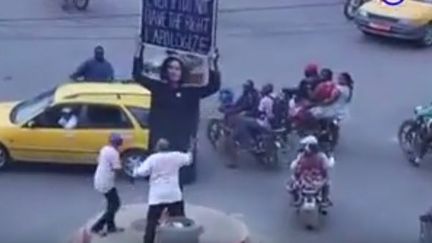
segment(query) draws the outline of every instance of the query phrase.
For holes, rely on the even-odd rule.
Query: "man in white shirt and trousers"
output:
[[[99,152],[97,169],[94,176],[94,188],[105,196],[107,204],[106,211],[91,228],[92,233],[104,236],[108,233],[114,233],[123,231],[123,228],[118,228],[115,224],[115,215],[120,207],[120,200],[115,185],[116,173],[122,169],[119,150],[123,143],[123,139],[120,134],[112,133],[109,138],[109,144],[104,146]],[[106,225],[107,231],[103,231]]]
[[[144,243],[154,243],[156,231],[159,221],[164,211],[167,210],[170,217],[178,217],[185,216],[183,198],[179,183],[179,171],[181,167],[189,165],[192,163],[192,154],[174,151],[169,151],[169,142],[165,139],[159,139],[154,150],[157,152],[149,156],[139,167],[134,170],[134,177],[141,176],[150,176],[150,184],[148,202],[147,222],[144,239]]]

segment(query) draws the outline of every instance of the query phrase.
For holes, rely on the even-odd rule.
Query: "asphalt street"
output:
[[[314,232],[305,231],[297,222],[283,186],[289,174],[286,168],[277,172],[265,170],[246,158],[237,170],[230,170],[224,167],[224,156],[214,152],[203,136],[200,142],[199,181],[186,189],[186,199],[196,204],[211,206],[233,213],[241,214],[250,227],[269,243],[346,243],[406,243],[418,241],[418,215],[432,205],[432,164],[427,161],[419,168],[413,168],[406,162],[395,141],[396,131],[402,120],[411,116],[414,105],[430,103],[431,99],[430,60],[432,49],[419,49],[407,43],[364,37],[354,26],[343,18],[341,4],[328,0],[303,1],[291,0],[221,0],[219,21],[218,44],[221,52],[224,86],[239,88],[242,81],[251,77],[258,83],[272,82],[279,87],[295,85],[301,77],[303,65],[313,61],[337,71],[349,71],[354,77],[356,84],[350,119],[343,124],[342,138],[336,154],[337,163],[333,175],[332,195],[335,205],[321,230]],[[61,12],[59,0],[28,0],[24,1],[4,0],[0,11],[0,100],[23,99],[58,83],[65,82],[68,75],[80,62],[92,54],[92,48],[99,43],[106,47],[108,59],[114,64],[119,77],[129,77],[135,37],[138,29],[139,0],[94,0],[87,13]],[[0,235],[2,243],[42,242],[49,243],[62,242],[89,217],[103,207],[103,200],[92,188],[92,168],[78,168],[50,166],[22,166],[0,173]],[[133,185],[121,180],[119,189],[124,203],[145,201],[147,189],[145,182]],[[207,117],[214,115],[214,97],[203,104],[203,126]]]

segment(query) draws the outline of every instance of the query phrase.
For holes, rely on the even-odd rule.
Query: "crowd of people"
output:
[[[187,79],[187,69],[180,58],[173,56],[167,57],[161,66],[160,80],[154,80],[142,75],[143,49],[134,60],[133,78],[138,83],[152,92],[152,100],[149,123],[151,132],[150,145],[151,154],[134,172],[134,176],[150,176],[149,206],[144,243],[153,243],[156,228],[162,214],[166,209],[170,216],[185,216],[181,184],[179,176],[181,169],[192,165],[191,138],[196,136],[199,120],[200,100],[219,92],[220,110],[224,115],[224,122],[233,128],[233,137],[238,145],[250,148],[255,146],[255,134],[269,132],[281,125],[279,121],[283,111],[287,109],[291,120],[298,121],[302,124],[319,124],[323,119],[346,116],[348,107],[353,95],[353,81],[349,73],[341,73],[336,81],[333,80],[333,72],[327,68],[319,69],[317,65],[311,64],[306,66],[303,78],[294,90],[295,94],[287,107],[278,107],[284,105],[272,84],[265,84],[259,91],[253,80],[248,80],[244,83],[241,95],[236,99],[231,89],[220,89],[221,83],[217,55],[210,60],[209,83],[202,87],[186,87],[182,85]],[[94,179],[95,188],[106,197],[107,203],[106,211],[90,230],[94,233],[103,236],[109,233],[118,232],[123,230],[115,225],[114,217],[120,206],[120,200],[115,187],[115,173],[121,169],[119,152],[124,139],[118,134],[111,134],[108,145],[101,149]],[[328,171],[334,164],[334,159],[320,149],[319,142],[315,136],[311,135],[300,139],[301,148],[296,159],[291,163],[292,177],[288,187],[293,196],[293,204],[297,203],[300,181],[305,179],[309,180],[319,178],[325,181],[322,192],[325,203],[331,204],[329,197]],[[111,64],[104,57],[104,49],[97,45],[93,58],[86,61],[70,76],[73,80],[109,82],[114,80],[114,71]],[[66,126],[73,126],[73,119],[65,119],[60,122]],[[176,125],[171,124],[175,119]]]

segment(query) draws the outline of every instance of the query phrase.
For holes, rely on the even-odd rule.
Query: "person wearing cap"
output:
[[[81,81],[102,82],[110,82],[114,80],[114,71],[113,67],[110,62],[107,61],[104,54],[104,48],[100,45],[95,47],[94,52],[94,57],[87,60],[79,66],[75,72],[69,77],[74,81],[83,80]]]
[[[301,147],[298,155],[295,160],[291,162],[290,168],[293,173],[291,182],[288,186],[289,191],[292,193],[294,204],[297,204],[299,199],[299,191],[302,181],[310,183],[317,182],[323,182],[322,192],[323,202],[325,204],[331,204],[329,197],[329,170],[334,167],[335,162],[333,157],[322,152],[318,143],[318,139],[314,136],[310,135],[305,137],[300,141]]]
[[[193,154],[175,151],[170,151],[170,144],[166,139],[162,138],[157,141],[155,148],[155,153],[151,155],[138,167],[134,169],[134,177],[142,176],[143,177],[150,176],[150,185],[148,199],[148,204],[147,221],[144,239],[144,243],[153,243],[157,226],[164,211],[167,210],[170,217],[180,217],[185,215],[183,197],[179,182],[179,170],[184,166],[186,166],[192,163],[192,155]]]
[[[78,123],[78,117],[76,116],[72,107],[64,107],[61,111],[61,116],[58,122],[58,124],[62,126],[65,129],[73,129],[77,127]]]
[[[115,221],[115,216],[120,206],[120,201],[115,184],[116,173],[122,169],[119,150],[123,143],[123,139],[120,134],[112,133],[109,138],[109,143],[100,150],[98,158],[98,163],[94,178],[94,186],[96,190],[104,195],[107,203],[106,210],[104,213],[91,228],[92,233],[104,236],[108,233],[114,233],[123,231],[123,229],[116,226]],[[108,228],[104,231],[105,226]]]

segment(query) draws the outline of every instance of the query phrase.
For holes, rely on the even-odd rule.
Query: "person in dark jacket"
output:
[[[114,77],[114,70],[111,64],[105,59],[104,54],[104,50],[102,46],[97,46],[94,50],[94,57],[86,61],[80,65],[77,69],[70,77],[72,80],[76,81],[81,80],[85,81],[102,82],[113,81]]]
[[[234,107],[236,113],[245,112],[246,117],[247,116],[253,116],[251,117],[257,116],[260,97],[259,93],[255,87],[254,82],[251,80],[247,80],[243,85],[243,91],[241,95],[235,103],[233,107]]]
[[[152,92],[151,108],[149,121],[150,135],[150,150],[152,150],[157,141],[161,138],[165,138],[170,141],[170,145],[173,150],[186,152],[190,148],[191,142],[191,138],[195,138],[197,134],[200,109],[200,100],[214,94],[219,90],[221,85],[220,74],[218,68],[218,55],[210,60],[209,81],[207,85],[202,87],[185,87],[183,84],[188,80],[188,71],[179,57],[174,56],[170,56],[165,59],[160,70],[160,80],[154,80],[142,75],[142,70],[143,62],[141,49],[140,57],[135,57],[133,75],[136,82],[137,82]],[[190,180],[181,176],[181,180]],[[185,170],[189,169],[186,166]]]
[[[313,91],[318,84],[320,80],[319,72],[318,67],[316,64],[309,64],[305,67],[304,72],[304,79],[301,80],[298,87],[298,98],[301,99],[305,99],[309,100]]]

